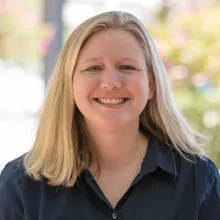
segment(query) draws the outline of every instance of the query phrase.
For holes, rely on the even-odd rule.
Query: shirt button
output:
[[[113,213],[112,216],[113,219],[117,219],[118,216],[117,213]]]

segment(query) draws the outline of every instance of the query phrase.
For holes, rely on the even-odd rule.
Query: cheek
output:
[[[141,101],[146,102],[148,100],[149,92],[148,80],[146,79],[136,79],[126,85],[128,85],[128,89],[133,93],[135,99]]]
[[[97,86],[97,81],[96,81],[89,79],[78,78],[76,77],[73,84],[74,97],[76,102],[85,99],[87,99]]]

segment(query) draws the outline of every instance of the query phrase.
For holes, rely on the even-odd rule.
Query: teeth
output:
[[[98,101],[105,104],[120,104],[124,102],[126,100],[124,99],[113,99],[103,98],[99,98]]]

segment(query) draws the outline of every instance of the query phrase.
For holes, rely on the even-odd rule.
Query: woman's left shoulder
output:
[[[195,161],[193,166],[197,174],[202,174],[208,177],[209,180],[212,180],[215,176],[219,177],[219,172],[214,162],[209,158],[205,156],[201,157],[196,157]]]
[[[206,190],[205,194],[207,194],[216,183],[216,188],[217,186],[219,193],[220,191],[220,176],[219,171],[216,166],[214,162],[209,158],[205,156],[197,156],[192,159],[191,157],[190,160],[191,161],[181,158],[180,161],[179,174],[181,178],[179,179],[186,179],[189,181],[193,181],[196,187],[201,188]]]
[[[203,199],[205,200],[208,198],[210,204],[210,200],[215,201],[218,206],[220,212],[220,176],[219,171],[216,166],[214,162],[209,158],[205,156],[202,157],[196,157],[195,162],[191,164],[192,168],[190,169],[194,172],[190,172],[194,175],[190,177],[194,180],[194,183],[197,183],[196,186],[199,189],[203,189],[204,194],[203,195]]]
[[[203,197],[200,205],[199,214],[199,219],[204,220],[210,219],[215,220],[219,219],[220,213],[220,176],[219,171],[213,161],[206,157],[201,158],[197,157],[195,162],[194,165],[194,170],[195,168],[194,175],[194,181],[198,183],[199,189],[203,186],[205,190],[205,194],[203,194]]]

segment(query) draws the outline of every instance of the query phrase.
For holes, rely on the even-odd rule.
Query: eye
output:
[[[94,72],[102,70],[103,69],[99,66],[91,66],[93,67],[89,67],[89,68],[85,70],[87,71]]]
[[[135,68],[129,65],[123,65],[119,67],[121,68],[120,69],[128,71],[135,70]]]

